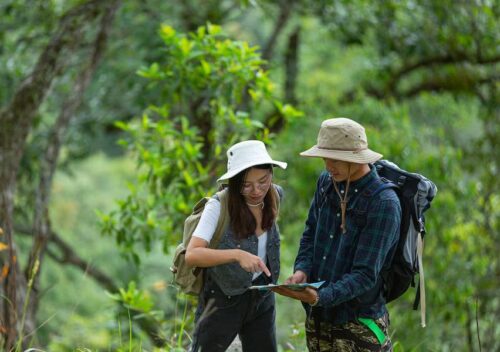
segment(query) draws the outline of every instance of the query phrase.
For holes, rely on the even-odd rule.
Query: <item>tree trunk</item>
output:
[[[285,55],[285,102],[295,105],[297,103],[297,99],[295,93],[296,83],[299,70],[299,58],[300,34],[301,26],[297,26],[293,33],[289,36],[288,41],[287,49]]]
[[[274,49],[278,38],[280,34],[283,30],[288,22],[291,16],[295,0],[281,0],[279,3],[280,8],[280,12],[271,35],[266,43],[263,48],[262,53],[262,58],[268,61],[272,58]]]
[[[114,16],[119,5],[119,1],[113,1],[102,16],[100,30],[96,36],[93,47],[93,51],[90,56],[89,61],[81,71],[76,80],[71,94],[64,103],[59,116],[51,131],[44,158],[41,163],[40,180],[36,195],[33,234],[33,242],[25,275],[27,280],[32,282],[32,290],[26,313],[26,318],[24,322],[24,337],[29,335],[36,329],[36,316],[38,309],[39,299],[38,294],[39,290],[39,277],[36,273],[41,271],[45,250],[50,234],[50,227],[49,206],[53,177],[55,173],[60,150],[64,140],[65,133],[72,118],[83,100],[84,93],[90,82],[105,49],[109,31],[113,22]],[[23,348],[28,348],[23,343]]]
[[[9,104],[0,111],[1,140],[0,159],[0,183],[2,187],[0,191],[0,226],[3,230],[8,248],[7,254],[0,252],[0,264],[4,270],[0,288],[5,299],[0,307],[2,329],[0,329],[4,339],[4,346],[7,351],[13,348],[22,324],[22,303],[26,295],[27,286],[20,274],[13,234],[13,206],[17,175],[26,140],[32,126],[33,120],[49,89],[54,79],[61,71],[64,66],[66,57],[62,54],[78,45],[83,38],[81,31],[107,7],[108,1],[92,0],[72,8],[61,20],[58,29],[39,58],[32,73],[20,84]]]

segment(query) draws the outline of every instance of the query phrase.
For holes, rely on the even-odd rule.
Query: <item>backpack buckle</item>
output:
[[[398,178],[397,185],[400,187],[402,187],[406,182],[407,177],[403,175],[400,175]]]

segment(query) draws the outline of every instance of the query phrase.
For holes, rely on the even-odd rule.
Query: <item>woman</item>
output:
[[[193,234],[187,249],[185,259],[189,266],[206,268],[204,288],[200,294],[192,351],[225,351],[238,333],[244,351],[277,351],[275,332],[275,307],[274,294],[270,291],[248,290],[249,286],[276,283],[279,275],[279,230],[275,222],[282,191],[280,187],[272,183],[273,164],[285,170],[287,163],[272,160],[262,142],[251,140],[233,145],[228,151],[227,172],[217,181],[228,183],[227,192],[229,223],[216,249],[207,248],[214,233],[221,208],[219,200],[215,197],[211,198],[205,207],[199,223]]]

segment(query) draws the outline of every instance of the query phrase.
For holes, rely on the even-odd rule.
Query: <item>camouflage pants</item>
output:
[[[386,336],[385,343],[381,345],[372,331],[366,326],[359,323],[351,322],[340,325],[333,325],[327,322],[315,321],[312,317],[307,319],[305,326],[307,341],[307,347],[310,352],[365,352],[369,351],[392,352],[392,345],[388,333],[388,324],[389,326],[388,316],[384,316],[374,321],[382,330]]]

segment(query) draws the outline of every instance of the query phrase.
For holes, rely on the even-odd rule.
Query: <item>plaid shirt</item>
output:
[[[323,320],[338,324],[354,321],[359,317],[379,318],[387,312],[382,294],[382,284],[380,273],[382,269],[388,267],[393,256],[399,236],[399,230],[401,218],[401,209],[398,197],[392,189],[386,189],[371,197],[369,196],[382,182],[376,172],[374,167],[370,165],[372,171],[360,179],[350,183],[346,216],[347,233],[343,234],[340,228],[341,222],[340,200],[332,185],[332,180],[326,171],[320,175],[315,194],[311,204],[294,269],[306,272],[309,282],[327,281],[319,291],[319,300],[317,306],[313,307],[312,313]],[[339,190],[343,193],[345,189],[345,183],[339,183]],[[304,305],[307,311],[311,314],[311,306]]]

